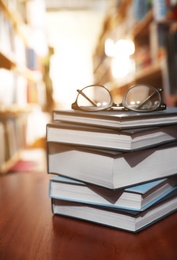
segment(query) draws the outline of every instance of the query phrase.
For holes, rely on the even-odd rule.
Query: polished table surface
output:
[[[49,174],[45,173],[15,173],[2,176],[0,176],[0,260],[12,260],[16,259],[21,260],[48,260],[52,259],[67,260],[83,259],[94,260],[125,259],[141,260],[145,259],[150,260],[177,260],[177,213],[167,217],[159,222],[137,234],[129,233],[124,231],[65,217],[53,216],[51,210],[51,202],[48,195]]]

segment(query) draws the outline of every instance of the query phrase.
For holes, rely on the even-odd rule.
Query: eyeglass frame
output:
[[[131,111],[144,113],[148,112],[152,112],[166,109],[166,105],[162,100],[162,94],[161,94],[163,90],[162,88],[156,88],[150,85],[146,84],[137,84],[130,86],[123,96],[122,102],[119,104],[114,103],[113,100],[111,93],[105,86],[97,84],[92,84],[94,85],[89,85],[81,89],[77,89],[78,95],[76,96],[76,100],[71,104],[71,108],[75,110],[78,110],[88,112],[95,112],[108,110],[108,111],[112,110],[117,111]],[[124,101],[128,92],[133,88],[136,87],[140,86],[143,85],[150,88],[154,88],[158,93],[161,99],[160,100],[160,104],[155,109],[151,110],[144,110],[132,109],[126,106]],[[105,89],[107,91],[111,98],[111,105],[107,106],[109,107],[99,109],[98,107],[98,110],[90,110],[82,109],[79,105],[78,107],[77,101],[80,94],[88,100],[92,105],[97,106],[88,96],[83,93],[83,90],[90,87],[101,87]],[[157,92],[154,92],[145,99],[138,107],[142,106],[143,105],[153,97],[153,95]]]

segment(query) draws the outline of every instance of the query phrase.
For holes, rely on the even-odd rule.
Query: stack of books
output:
[[[52,175],[49,182],[49,194],[52,204],[52,210],[54,214],[75,218],[129,231],[136,232],[146,228],[156,222],[177,210],[177,108],[167,108],[167,110],[145,113],[108,111],[90,112],[86,112],[70,110],[57,110],[53,111],[53,122],[47,125],[47,157],[48,173]]]

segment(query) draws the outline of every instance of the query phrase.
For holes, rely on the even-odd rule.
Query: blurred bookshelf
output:
[[[177,4],[170,1],[162,1],[164,5],[158,7],[159,1],[149,1],[145,0],[141,1],[123,0],[110,8],[106,16],[103,27],[93,57],[94,79],[94,84],[101,84],[107,86],[111,92],[115,102],[121,102],[123,94],[131,85],[138,84],[148,84],[158,88],[163,88],[163,98],[168,106],[177,106],[177,77],[176,73],[177,69]],[[129,53],[129,48],[125,49],[126,42],[131,42],[135,52]],[[124,46],[121,46],[121,41]]]
[[[46,106],[46,87],[43,81],[42,68],[42,59],[35,49],[31,44],[29,40],[31,35],[31,27],[28,23],[27,5],[28,1],[12,0],[0,0],[0,140],[1,144],[0,159],[0,173],[6,173],[21,156],[23,150],[29,147],[32,148],[36,148],[37,144],[43,148],[45,137],[44,133],[39,134],[39,129],[41,125],[45,126],[46,122],[50,121],[50,115],[42,109]]]

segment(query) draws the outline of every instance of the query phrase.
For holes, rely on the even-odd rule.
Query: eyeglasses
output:
[[[125,94],[124,93],[123,99],[121,104],[114,104],[111,94],[108,89],[101,85],[91,85],[84,88],[80,90],[77,90],[78,94],[75,102],[71,105],[72,109],[77,110],[81,110],[89,112],[95,112],[103,110],[130,110],[138,112],[149,112],[157,110],[162,110],[166,109],[166,105],[162,101],[162,89],[157,89],[149,85],[142,84],[138,84],[129,88]]]

